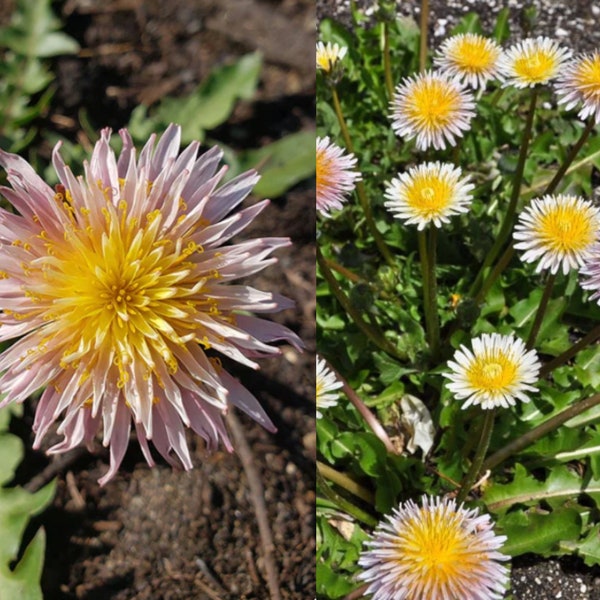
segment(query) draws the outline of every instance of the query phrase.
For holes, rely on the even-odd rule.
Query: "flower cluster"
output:
[[[578,195],[576,177],[569,188],[562,178],[589,161],[573,162],[600,118],[600,50],[574,57],[571,50],[544,36],[521,40],[505,49],[493,40],[468,32],[445,40],[434,55],[432,69],[421,59],[421,71],[394,82],[385,27],[382,44],[385,79],[366,100],[379,108],[385,91],[389,100],[388,120],[381,124],[381,111],[369,119],[358,120],[370,109],[352,111],[346,122],[337,96],[332,102],[347,148],[356,148],[356,156],[336,147],[337,165],[331,159],[325,170],[317,157],[318,210],[339,209],[357,179],[357,163],[365,180],[369,172],[373,181],[359,185],[361,203],[366,231],[359,231],[355,241],[336,237],[336,226],[356,224],[350,219],[323,230],[324,247],[334,258],[318,262],[330,291],[370,345],[388,354],[412,374],[409,378],[396,371],[389,378],[402,378],[399,386],[422,390],[437,378],[423,401],[441,412],[442,427],[429,456],[460,473],[456,501],[429,496],[404,502],[376,526],[358,561],[360,592],[376,600],[503,598],[509,579],[500,549],[506,538],[494,534],[490,517],[460,503],[473,493],[483,505],[489,498],[483,483],[494,467],[543,435],[540,427],[508,444],[506,423],[548,423],[539,407],[555,401],[548,391],[554,369],[572,359],[586,345],[600,339],[600,325],[571,343],[571,328],[556,316],[571,297],[600,303],[600,205]],[[587,124],[570,152],[557,151],[558,167],[544,145],[534,143],[541,115],[537,103],[540,93],[555,100],[543,110],[574,110]],[[369,394],[385,376],[383,360],[369,361],[351,345],[361,375],[354,374],[362,393]],[[513,169],[478,167],[508,156],[507,134],[523,114],[521,147]],[[335,377],[317,362],[317,413],[337,402]],[[487,117],[500,101],[512,109],[516,99],[529,98],[529,113],[491,119]],[[573,411],[556,404],[551,424],[557,429]],[[349,88],[356,84],[357,72],[369,69],[370,54],[350,69]],[[393,409],[380,411],[387,425],[404,410],[400,399]],[[414,489],[447,489],[445,480],[421,481]],[[381,262],[376,268],[359,268],[377,247]],[[503,416],[504,431],[493,431],[494,418],[501,408],[512,414]],[[354,286],[369,289],[369,303],[357,304]],[[378,408],[388,400],[389,389],[369,399]],[[541,281],[544,287],[522,295],[518,284],[536,285]],[[482,117],[476,135],[468,136],[480,106]],[[419,388],[411,378],[422,364],[424,373]],[[532,165],[557,172],[546,180]],[[455,447],[473,433],[474,450],[468,439],[465,452]],[[355,86],[362,93],[373,80],[365,77]],[[451,246],[462,232],[467,248]],[[571,139],[552,123],[550,128],[570,144]],[[489,85],[496,89],[493,97],[480,101]],[[559,299],[554,284],[568,289]],[[508,193],[499,184],[505,177],[511,187]],[[385,138],[379,146],[375,137],[378,128]],[[323,181],[327,181],[328,200],[321,194]],[[461,299],[450,307],[443,296]],[[417,270],[415,253],[421,266],[420,278],[413,276]],[[584,320],[584,312],[577,307],[572,314]],[[446,294],[439,294],[438,279],[443,282]],[[322,138],[323,155],[330,138]],[[465,155],[469,167],[458,167]],[[370,422],[372,433],[384,438]],[[459,223],[441,231],[453,219]],[[340,406],[334,412],[337,418],[344,412]],[[392,144],[395,135],[404,143]],[[447,457],[454,450],[457,461]],[[398,442],[406,453],[406,441]],[[386,289],[378,294],[382,280]]]
[[[45,388],[37,406],[34,425],[36,448],[55,421],[62,420],[57,432],[65,438],[49,450],[62,453],[82,443],[91,444],[99,431],[110,450],[110,468],[100,481],[104,484],[114,476],[127,449],[132,423],[147,462],[153,464],[149,441],[168,462],[189,469],[193,466],[184,435],[187,426],[205,439],[210,450],[221,441],[231,450],[222,415],[235,405],[272,431],[274,427],[254,396],[224,369],[219,355],[257,369],[256,359],[279,352],[271,343],[281,339],[300,349],[299,337],[284,327],[254,315],[279,311],[292,305],[286,298],[232,281],[252,275],[274,262],[271,252],[289,244],[288,238],[258,238],[227,245],[232,237],[245,229],[269,204],[266,200],[235,212],[259,178],[255,172],[247,172],[220,186],[225,169],[219,167],[222,152],[216,147],[198,157],[199,145],[196,141],[179,154],[180,128],[171,125],[157,142],[153,135],[137,157],[129,132],[121,130],[123,146],[118,159],[109,145],[110,131],[104,129],[82,176],[74,176],[55,147],[52,160],[60,182],[53,191],[21,157],[0,151],[0,165],[6,169],[11,186],[0,189],[19,214],[0,208],[0,341],[16,340],[0,357],[2,405],[22,401],[41,387]]]

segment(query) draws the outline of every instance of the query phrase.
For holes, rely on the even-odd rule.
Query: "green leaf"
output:
[[[577,356],[575,363],[575,373],[580,382],[584,385],[589,385],[598,391],[600,384],[600,346],[597,345],[581,351]]]
[[[257,168],[261,174],[261,178],[254,188],[253,193],[258,196],[274,198],[280,196],[297,183],[313,175],[316,167],[316,157],[315,136],[314,132],[306,131],[292,134],[259,149],[243,153],[239,156],[241,172],[250,168]]]
[[[576,547],[578,555],[583,558],[584,561],[587,566],[594,566],[600,564],[600,524],[596,524],[588,533],[582,541]]]
[[[182,128],[182,143],[188,143],[194,140],[202,140],[206,131],[212,129],[225,122],[229,118],[238,99],[249,99],[253,97],[257,87],[262,66],[262,56],[258,51],[244,56],[234,63],[214,69],[202,83],[190,94],[184,97],[168,97],[162,100],[150,118],[152,125],[147,124],[139,129],[141,110],[130,123],[131,134],[137,139],[145,139],[149,128],[155,131],[163,129],[170,123],[178,123]]]
[[[39,582],[41,578],[43,568],[46,536],[44,529],[40,528],[25,550],[23,556],[13,571],[0,568],[0,600],[9,600],[18,598],[20,600],[42,600],[43,596]]]
[[[385,448],[380,440],[373,434],[365,432],[342,432],[331,444],[331,451],[333,456],[337,458],[344,458],[353,457],[357,462],[363,472],[368,475],[375,477],[381,475],[382,468],[385,464]]]
[[[493,483],[486,491],[484,495],[484,501],[491,512],[504,512],[516,504],[534,505],[543,500],[552,506],[559,506],[583,493],[587,494],[598,503],[600,496],[600,481],[589,478],[583,479],[565,466],[554,467],[546,480],[539,481],[529,474],[522,465],[517,464],[515,468],[515,476],[513,482],[506,484]]]
[[[581,517],[576,509],[564,509],[544,514],[531,511],[516,511],[506,516],[499,522],[504,533],[508,538],[502,548],[502,552],[514,557],[531,552],[547,556],[553,554],[560,553],[560,544],[565,541],[578,539],[581,529]]]
[[[497,15],[496,24],[493,33],[493,37],[498,43],[502,43],[507,41],[510,36],[510,11],[508,7],[504,7]]]
[[[79,45],[74,39],[56,30],[62,25],[52,12],[50,0],[21,0],[18,4],[12,20],[10,26],[0,29],[0,45],[9,48],[14,52],[22,56],[36,58],[46,58],[63,54],[70,54],[79,51]]]

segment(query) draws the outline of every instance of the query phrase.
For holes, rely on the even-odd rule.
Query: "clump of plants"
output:
[[[526,553],[580,556],[587,565],[599,564],[600,424],[600,210],[594,199],[594,185],[600,165],[600,140],[595,133],[600,117],[600,53],[578,54],[543,35],[509,43],[508,9],[501,12],[494,31],[484,32],[476,16],[469,14],[439,47],[428,48],[426,2],[420,25],[394,14],[394,3],[381,3],[375,27],[364,27],[356,9],[351,32],[332,20],[323,20],[317,50],[317,204],[318,284],[317,443],[318,447],[317,556],[318,595],[323,598],[500,598],[509,593],[510,558]]]

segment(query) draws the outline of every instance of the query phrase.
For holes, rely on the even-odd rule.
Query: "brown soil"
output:
[[[238,455],[220,451],[207,456],[200,441],[189,435],[196,468],[189,473],[175,472],[163,462],[150,470],[133,441],[118,476],[102,489],[96,483],[109,462],[105,452],[80,453],[63,468],[38,453],[30,453],[18,480],[23,484],[52,464],[58,469],[58,491],[53,506],[32,525],[46,527],[48,544],[43,584],[46,599],[222,599],[269,599],[264,554],[246,475]],[[80,41],[82,51],[78,57],[62,57],[55,62],[57,93],[46,126],[74,139],[81,135],[78,117],[83,109],[94,127],[123,127],[136,104],[155,102],[163,96],[189,93],[207,74],[211,68],[260,47],[266,60],[257,99],[239,104],[232,120],[211,135],[235,148],[259,146],[294,131],[314,128],[314,66],[315,20],[313,0],[68,0],[62,7],[68,33]],[[283,346],[281,356],[264,362],[259,373],[231,365],[231,371],[258,396],[279,430],[272,435],[243,416],[239,417],[263,485],[282,599],[315,598],[314,530],[314,360],[315,338],[314,183],[306,182],[275,201],[244,236],[289,235],[295,244],[279,252],[279,264],[252,278],[252,284],[261,289],[276,290],[296,300],[296,308],[275,317],[300,334],[308,349],[302,356]],[[28,407],[24,420],[15,426],[30,448],[33,406]]]

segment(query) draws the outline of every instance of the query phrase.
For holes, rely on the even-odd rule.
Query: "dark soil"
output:
[[[109,463],[106,451],[78,453],[68,463],[52,463],[41,453],[30,453],[18,480],[22,485],[51,465],[58,469],[58,490],[53,506],[32,525],[46,527],[48,543],[43,585],[45,599],[230,600],[271,598],[266,581],[265,558],[246,476],[238,455],[220,451],[208,456],[201,441],[189,436],[196,469],[188,473],[176,472],[163,462],[150,469],[133,440],[117,477],[101,489],[97,482]],[[81,43],[81,54],[55,60],[57,93],[45,127],[66,136],[86,141],[78,118],[84,113],[94,128],[126,126],[131,110],[140,103],[149,105],[166,95],[182,95],[197,86],[212,68],[258,48],[263,52],[265,64],[257,97],[252,102],[240,102],[231,121],[210,135],[236,149],[260,146],[291,132],[314,128],[314,63],[315,29],[313,0],[70,0],[57,6],[69,33]],[[308,181],[275,200],[260,220],[244,233],[244,237],[289,235],[295,244],[277,253],[280,262],[251,279],[258,289],[276,290],[296,300],[296,308],[274,317],[300,334],[308,349],[301,355],[283,346],[282,355],[264,362],[260,373],[230,365],[230,370],[258,396],[279,430],[273,435],[243,416],[239,416],[264,488],[282,599],[315,598],[314,523],[314,366],[315,332],[314,183]],[[30,449],[33,406],[29,405],[24,420],[15,426]]]

